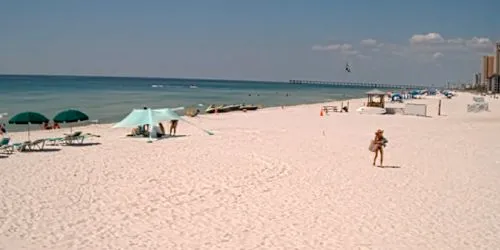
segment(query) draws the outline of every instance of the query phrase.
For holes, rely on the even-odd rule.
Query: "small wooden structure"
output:
[[[368,97],[367,107],[374,107],[385,108],[385,97],[386,93],[381,91],[377,89],[374,89],[366,93]]]
[[[339,112],[338,107],[336,106],[323,106],[322,110],[323,110],[325,114],[328,114],[330,112]]]

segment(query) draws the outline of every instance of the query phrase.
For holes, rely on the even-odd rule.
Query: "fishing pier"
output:
[[[371,88],[394,89],[425,89],[430,87],[428,86],[411,85],[393,84],[385,84],[366,82],[349,82],[327,81],[322,81],[300,80],[289,80],[289,84],[295,84],[300,85],[304,84],[315,85],[325,85],[341,87],[348,87]]]

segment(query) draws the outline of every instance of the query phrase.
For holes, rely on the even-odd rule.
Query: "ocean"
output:
[[[141,108],[145,106],[153,108],[197,107],[203,111],[209,104],[238,104],[242,103],[260,105],[266,107],[314,103],[363,97],[367,88],[339,87],[320,85],[296,85],[285,82],[265,82],[222,80],[149,78],[128,77],[60,76],[9,75],[0,75],[0,114],[9,113],[0,122],[6,123],[9,131],[25,130],[25,126],[7,124],[8,119],[19,112],[30,111],[39,112],[51,119],[60,111],[71,108],[80,110],[88,114],[91,120],[96,120],[100,123],[110,123],[119,121],[127,115],[133,108]],[[197,87],[192,89],[191,84]]]

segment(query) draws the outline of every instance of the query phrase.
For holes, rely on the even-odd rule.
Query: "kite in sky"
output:
[[[347,62],[345,68],[346,72],[351,73],[351,71],[350,66]]]

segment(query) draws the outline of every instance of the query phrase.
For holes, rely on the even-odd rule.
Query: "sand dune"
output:
[[[94,125],[80,129],[102,136],[91,140],[96,145],[76,146],[47,146],[50,152],[16,153],[0,160],[0,249],[480,249],[496,249],[500,247],[500,143],[500,100],[489,100],[491,112],[472,114],[466,112],[466,104],[472,102],[472,95],[462,94],[452,100],[443,99],[443,116],[437,116],[437,99],[424,99],[415,101],[429,104],[429,118],[395,115],[362,115],[355,113],[334,113],[319,117],[320,104],[282,108],[272,108],[254,112],[211,115],[189,118],[196,124],[214,132],[213,137],[180,121],[178,133],[185,136],[146,143],[146,139],[126,138],[127,129],[111,129],[111,125]],[[389,141],[386,151],[385,168],[371,167],[372,155],[366,148],[377,128],[383,128]],[[66,131],[34,131],[31,138],[41,138],[59,135]],[[26,133],[11,133],[13,141],[26,140]],[[350,101],[351,111],[361,106],[364,99]]]

